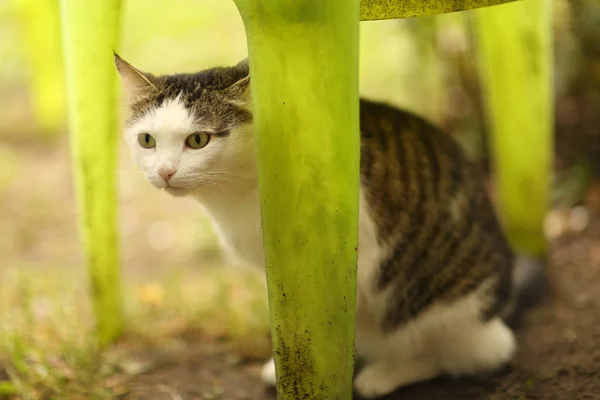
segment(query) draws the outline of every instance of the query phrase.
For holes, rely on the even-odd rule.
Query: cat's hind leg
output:
[[[400,327],[395,331],[387,333],[379,332],[379,336],[370,336],[369,344],[377,343],[376,351],[371,352],[368,363],[355,379],[354,387],[361,396],[371,398],[385,395],[403,386],[431,379],[441,375],[461,376],[493,371],[505,365],[511,358],[515,350],[515,340],[512,332],[498,316],[489,320],[482,320],[480,298],[476,293],[453,304],[435,306],[416,319]],[[364,343],[361,348],[366,349]]]
[[[488,372],[498,369],[510,361],[516,349],[514,334],[499,317],[485,322],[476,321],[472,326],[464,326],[456,332],[454,338],[448,338],[443,333],[439,333],[438,341],[442,347],[438,349],[441,369],[447,374],[456,376],[474,374],[482,372]]]
[[[276,372],[275,367],[274,360],[272,357],[268,362],[264,364],[262,369],[261,372],[261,380],[266,384],[269,386],[273,386],[273,388],[276,384]]]

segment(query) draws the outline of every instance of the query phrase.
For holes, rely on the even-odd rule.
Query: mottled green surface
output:
[[[305,0],[286,2],[275,0],[236,0],[247,29],[251,67],[252,91],[259,165],[259,178],[270,309],[278,378],[278,399],[283,400],[314,399],[350,399],[353,368],[354,316],[356,283],[359,137],[358,118],[358,33],[359,1]]]
[[[493,135],[493,152],[500,213],[511,240],[517,249],[542,256],[546,248],[543,230],[543,221],[548,206],[553,146],[553,80],[552,73],[553,57],[551,37],[551,0],[528,0],[521,2],[475,12],[481,74],[486,96],[489,122]]]
[[[361,0],[360,9],[360,16],[361,20],[374,20],[415,17],[428,15],[432,15],[465,10],[495,5],[509,2],[515,0]]]
[[[116,194],[115,175],[117,150],[117,86],[112,51],[117,42],[119,22],[120,0],[109,0],[86,2],[79,0],[61,0],[61,10],[69,107],[69,117],[72,153],[78,202],[79,220],[84,247],[85,258],[90,276],[93,302],[99,341],[104,344],[117,336],[122,326],[121,305],[121,285],[117,252],[116,207]]]

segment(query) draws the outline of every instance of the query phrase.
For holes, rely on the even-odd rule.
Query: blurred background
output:
[[[85,277],[77,226],[67,125],[58,0],[0,0],[0,283],[7,282],[23,270],[36,275]],[[487,130],[481,102],[478,72],[469,12],[423,18],[361,23],[360,87],[363,97],[384,101],[420,113],[443,127],[461,143],[471,157],[489,172]],[[553,185],[553,209],[547,220],[546,234],[553,240],[584,231],[592,221],[597,221],[600,207],[600,3],[596,0],[554,0],[555,99],[555,177]],[[172,198],[150,186],[131,161],[124,142],[120,139],[121,155],[118,170],[122,269],[129,286],[146,302],[160,302],[163,295],[162,283],[166,276],[202,274],[204,268],[219,268],[223,265],[222,256],[209,224],[194,201]],[[120,55],[139,69],[155,73],[192,72],[219,65],[231,65],[247,56],[243,24],[232,0],[171,0],[167,2],[128,0],[123,2]],[[205,294],[211,284],[201,288],[195,287],[190,292]],[[600,252],[596,251],[595,260],[600,264]],[[9,289],[0,284],[0,291]]]
[[[81,269],[66,126],[66,109],[57,1],[0,0],[0,238],[0,267]],[[488,168],[486,130],[482,111],[477,70],[468,12],[416,19],[367,22],[361,23],[361,54],[360,67],[361,95],[387,101],[422,114],[441,125],[465,147],[471,156]],[[600,5],[595,0],[556,0],[554,4],[557,180],[562,183],[558,196],[573,204],[583,201],[583,189],[600,171]],[[242,21],[232,1],[173,0],[167,3],[129,0],[123,3],[121,55],[140,69],[156,73],[191,72],[218,65],[234,64],[246,56],[246,41]],[[123,263],[125,273],[142,271],[144,275],[179,266],[197,266],[220,255],[210,229],[193,202],[170,197],[150,187],[130,160],[121,139],[122,155],[118,171],[120,182],[120,205]],[[55,20],[39,17],[54,12]],[[34,98],[34,89],[42,95]]]

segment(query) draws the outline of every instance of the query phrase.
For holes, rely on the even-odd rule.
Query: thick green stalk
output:
[[[61,0],[61,9],[68,95],[72,153],[85,257],[91,280],[92,298],[99,342],[104,344],[115,338],[120,332],[122,325],[121,302],[121,287],[117,249],[115,168],[117,152],[117,84],[113,61],[113,49],[117,43],[121,0],[84,1],[78,0]]]
[[[358,90],[358,38],[359,0],[298,0],[293,2],[276,0],[236,0],[246,26],[250,61],[265,253],[271,321],[278,381],[277,389],[279,400],[316,399],[350,399],[353,368],[358,216],[359,161]]]
[[[499,211],[510,238],[516,248],[536,255],[544,255],[546,244],[543,229],[543,220],[548,206],[553,147],[553,95],[551,27],[551,0],[526,0],[517,3],[475,11],[481,75],[486,95],[488,115],[491,129]]]
[[[374,20],[417,17],[421,16],[432,15],[465,10],[495,5],[513,1],[515,0],[361,0],[360,7],[360,16],[361,20]]]
[[[50,135],[58,133],[63,127],[66,115],[66,105],[62,56],[59,8],[58,0],[15,0],[16,9],[18,10],[19,20],[30,71],[29,83],[33,109],[37,124],[44,133]]]

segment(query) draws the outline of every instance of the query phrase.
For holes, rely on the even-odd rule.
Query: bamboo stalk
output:
[[[521,2],[488,9],[477,10],[474,14],[475,18],[481,76],[486,95],[487,112],[491,130],[498,201],[500,214],[515,249],[535,255],[545,255],[546,243],[543,231],[543,222],[549,202],[553,146],[553,85],[552,74],[551,13],[552,2],[548,0],[526,0]]]
[[[97,335],[100,344],[108,343],[120,333],[122,328],[121,299],[121,285],[117,247],[115,170],[117,151],[117,85],[113,62],[113,49],[117,43],[121,0],[86,1],[76,0],[61,0],[61,11],[68,97],[68,113],[70,122],[71,146],[78,203],[80,228],[84,246],[84,252],[91,283],[92,299],[96,320]]]
[[[358,33],[359,11],[358,0],[299,0],[291,3],[274,0],[236,0],[247,30],[251,72],[254,121],[257,145],[264,243],[272,330],[278,382],[278,399],[350,399],[352,390],[357,248],[359,153],[358,100]]]

